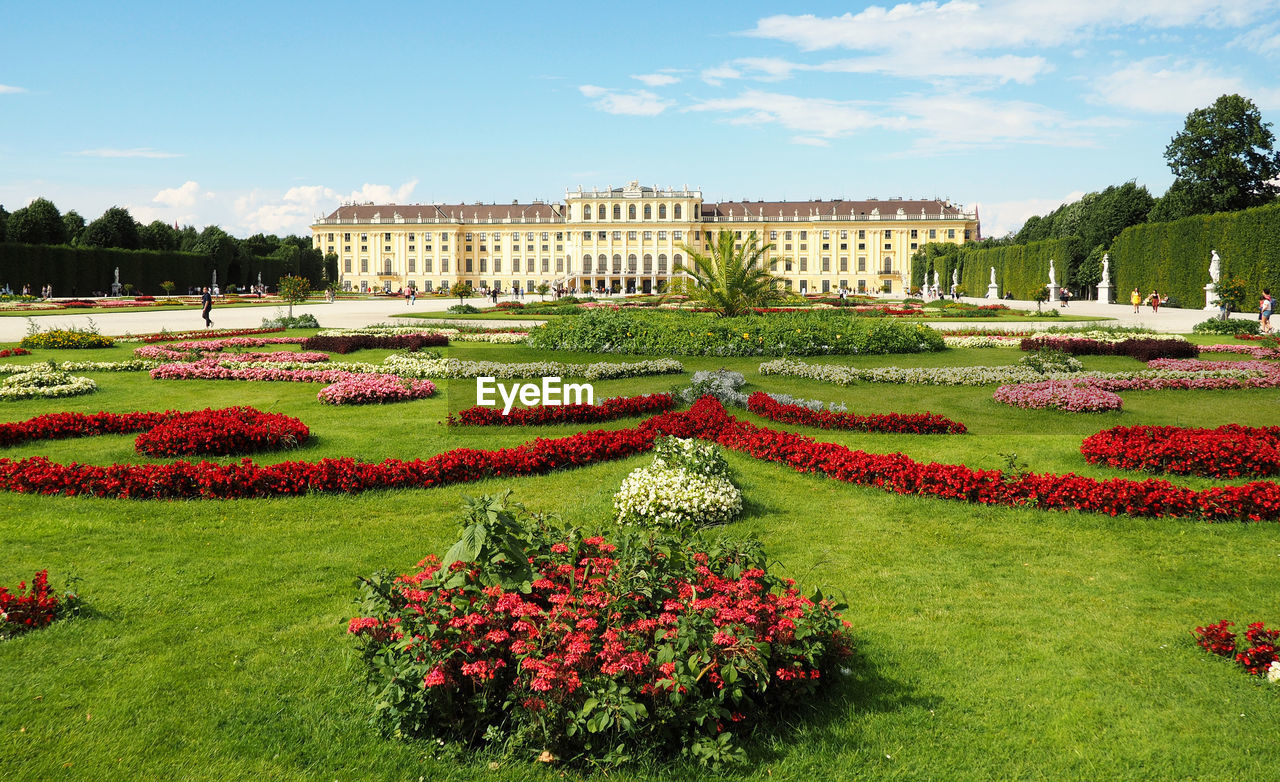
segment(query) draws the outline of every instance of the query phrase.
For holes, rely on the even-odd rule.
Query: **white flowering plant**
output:
[[[90,393],[97,390],[96,382],[88,378],[76,376],[60,371],[51,363],[44,365],[34,365],[28,371],[12,375],[0,382],[0,400],[9,401],[38,398],[62,398]]]
[[[731,480],[727,461],[717,446],[689,439],[671,437],[658,440],[655,444],[655,455],[652,465],[635,470],[626,477],[614,498],[616,519],[619,523],[668,529],[706,526],[731,522],[742,510],[742,493]]]

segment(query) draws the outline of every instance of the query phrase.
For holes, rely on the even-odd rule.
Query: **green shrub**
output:
[[[319,329],[320,327],[315,317],[308,313],[291,317],[282,313],[278,312],[275,318],[267,319],[263,319],[262,324],[262,328],[280,328]]]
[[[1260,329],[1258,320],[1236,319],[1223,320],[1218,318],[1214,318],[1197,323],[1193,327],[1193,332],[1199,334],[1233,335],[1238,334],[1258,334]]]
[[[1049,261],[1053,258],[1059,282],[1067,279],[1069,269],[1074,268],[1084,257],[1079,240],[1073,237],[1015,245],[1000,246],[986,249],[962,248],[958,256],[960,267],[960,281],[965,290],[986,292],[990,279],[990,267],[996,267],[996,279],[1002,294],[1010,292],[1018,299],[1032,300],[1038,290],[1043,290],[1048,280]]]
[[[30,325],[27,334],[20,343],[20,347],[28,349],[88,349],[112,347],[115,341],[107,336],[101,335],[92,323],[86,327],[52,328],[41,332],[33,320],[27,320]]]
[[[472,305],[466,304],[460,304],[449,307],[447,311],[451,313],[462,314],[477,314],[481,311]]]
[[[682,312],[622,311],[603,309],[552,322],[531,332],[530,345],[539,349],[651,355],[782,356],[841,354],[882,354],[938,351],[946,349],[940,334],[927,326],[884,319],[851,318],[848,314],[831,310],[775,313],[721,319],[706,314]]]

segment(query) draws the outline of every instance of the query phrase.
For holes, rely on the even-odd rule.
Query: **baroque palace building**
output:
[[[337,256],[342,289],[396,291],[410,288],[430,292],[464,281],[479,289],[534,291],[540,284],[581,291],[652,292],[661,290],[690,248],[707,253],[720,230],[729,230],[742,240],[754,231],[761,243],[774,245],[766,257],[767,268],[789,288],[806,294],[840,290],[902,292],[910,279],[910,256],[927,242],[959,243],[981,237],[978,215],[948,201],[898,199],[704,202],[700,190],[647,188],[634,181],[624,187],[570,191],[560,203],[363,205],[344,205],[312,224],[314,247]]]

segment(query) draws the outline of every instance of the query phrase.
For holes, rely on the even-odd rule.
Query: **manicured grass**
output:
[[[979,507],[854,487],[729,454],[748,505],[742,521],[710,534],[754,534],[804,586],[843,595],[860,649],[853,677],[831,684],[828,699],[749,744],[754,766],[743,777],[781,779],[932,778],[1270,778],[1280,691],[1195,648],[1188,630],[1219,618],[1275,621],[1277,525],[1221,524]],[[0,495],[0,583],[11,585],[46,566],[56,582],[76,573],[89,615],[0,644],[0,766],[6,779],[554,779],[560,772],[513,759],[491,771],[488,760],[377,736],[345,621],[356,612],[354,578],[383,568],[401,572],[453,542],[459,494],[512,490],[530,508],[558,511],[569,521],[608,533],[612,492],[644,456],[545,476],[425,490],[251,501],[136,502]],[[836,385],[756,374],[761,359],[682,358],[688,371],[724,367],[745,373],[749,387],[845,402],[856,412],[936,412],[966,423],[970,435],[894,436],[797,429],[825,441],[978,467],[1004,467],[1006,452],[1035,470],[1122,477],[1085,464],[1077,449],[1082,436],[1116,424],[1275,424],[1280,408],[1275,391],[1124,393],[1125,411],[1101,416],[1017,410],[993,403],[990,388]],[[46,412],[191,408],[243,404],[297,416],[311,426],[315,440],[299,451],[262,455],[261,461],[346,455],[371,460],[425,456],[459,446],[492,448],[571,433],[576,427],[450,430],[437,422],[474,392],[474,381],[447,382],[438,398],[376,408],[333,408],[314,400],[320,384],[150,380],[144,374],[95,373],[100,392],[70,399],[2,403],[0,417],[15,421]],[[128,435],[33,444],[4,450],[7,457],[43,454],[57,461],[139,461]],[[905,356],[811,358],[816,362],[911,366],[1013,363],[1019,351],[988,349]],[[446,349],[451,356],[500,360],[600,361],[652,358],[542,352],[523,347],[468,343]],[[609,778],[678,780],[721,776],[679,765],[623,769]],[[681,377],[634,378],[595,384],[601,396],[668,390]],[[8,361],[111,360],[130,356],[132,345],[97,351],[43,351]],[[1083,357],[1089,369],[1137,369],[1128,358]],[[333,360],[380,361],[387,351],[366,351]],[[1185,485],[1215,485],[1208,479],[1177,479]]]

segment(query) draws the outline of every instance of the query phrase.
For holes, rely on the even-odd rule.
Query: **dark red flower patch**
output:
[[[1170,339],[1136,338],[1113,342],[1082,338],[1059,337],[1022,338],[1020,346],[1023,351],[1056,350],[1073,355],[1109,355],[1128,356],[1144,362],[1159,358],[1194,358],[1199,356],[1199,346],[1182,340]]]
[[[1081,452],[1088,462],[1118,468],[1160,473],[1184,474],[1223,478],[1236,478],[1246,476],[1267,476],[1280,474],[1280,427],[1253,428],[1232,424],[1213,429],[1205,429],[1158,426],[1115,427],[1091,435],[1082,442]]]
[[[14,347],[16,348],[0,350],[0,358],[23,356],[30,355],[32,351],[19,347]]]
[[[512,409],[505,416],[500,408],[488,406],[468,408],[448,417],[448,423],[452,426],[509,426],[550,425],[568,423],[594,423],[643,415],[654,415],[674,408],[675,400],[670,394],[652,394],[633,397],[621,397],[606,400],[599,405],[574,404],[568,405],[543,405]]]
[[[36,572],[29,590],[25,581],[19,583],[16,593],[0,584],[0,640],[25,632],[44,627],[75,608],[77,597],[73,592],[62,595],[49,591],[47,569]]]
[[[441,334],[408,334],[404,335],[365,335],[313,336],[302,341],[301,346],[304,351],[310,350],[344,354],[366,349],[382,349],[415,351],[428,347],[446,347],[449,343],[448,336]]]
[[[173,415],[154,427],[140,434],[135,442],[137,452],[153,456],[216,455],[242,454],[296,447],[309,439],[309,428],[299,420],[283,414],[262,412],[250,407],[232,407],[216,410],[210,409]]]
[[[915,434],[962,434],[968,430],[963,424],[934,413],[906,414],[890,413],[886,414],[860,415],[840,412],[813,410],[795,404],[782,404],[763,392],[755,392],[748,399],[748,410],[765,418],[783,423],[811,426],[820,428],[872,432]]]

